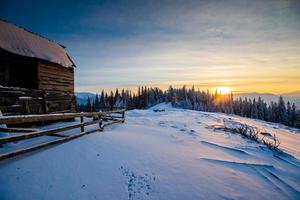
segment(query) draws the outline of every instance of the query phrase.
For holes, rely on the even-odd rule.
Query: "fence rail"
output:
[[[103,131],[104,127],[112,124],[119,123],[123,123],[125,120],[125,109],[120,109],[118,110],[109,111],[103,112],[95,112],[73,113],[50,114],[34,115],[5,116],[0,118],[0,124],[5,124],[10,125],[24,123],[33,123],[51,121],[57,121],[75,118],[80,118],[80,123],[47,130],[39,130],[35,131],[30,129],[14,128],[2,128],[1,131],[10,133],[14,132],[18,134],[0,138],[0,145],[8,143],[31,139],[43,136],[48,136],[59,137],[59,139],[52,140],[52,141],[36,145],[26,148],[7,153],[0,154],[0,160],[10,158],[18,155],[36,150],[51,145],[59,143],[66,141],[88,134],[98,131]],[[76,134],[71,135],[67,135],[59,134],[58,133],[69,130],[75,129],[80,127],[80,132]],[[100,124],[97,128],[89,131],[85,131],[86,126],[94,125],[95,124]],[[84,122],[84,117],[91,117],[94,119],[92,121]],[[117,113],[121,116],[116,116]]]
[[[27,115],[6,116],[0,117],[0,124],[8,124],[6,125],[12,124],[31,123],[37,122],[52,121],[69,119],[79,117],[86,117],[103,116],[114,113],[117,113],[124,114],[125,110],[123,109],[119,109],[117,110],[108,111],[102,112],[91,112],[71,113],[67,113],[47,114]]]

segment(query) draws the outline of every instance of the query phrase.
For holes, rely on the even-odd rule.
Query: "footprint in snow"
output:
[[[128,198],[129,200],[136,199],[143,199],[148,196],[150,195],[150,193],[153,189],[154,182],[155,182],[157,178],[154,173],[150,174],[146,173],[142,175],[139,175],[122,166],[118,169],[120,169],[122,173],[122,175],[126,177],[128,181],[127,182],[127,186]]]
[[[185,133],[186,134],[194,136],[197,136],[198,135],[196,131],[192,129],[190,130],[188,130],[183,128],[181,129],[180,130],[180,131]]]

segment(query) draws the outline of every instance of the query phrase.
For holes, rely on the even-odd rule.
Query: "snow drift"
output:
[[[14,159],[0,162],[0,189],[1,199],[136,199],[300,199],[300,137],[298,129],[291,129],[281,125],[229,115],[218,113],[209,113],[173,108],[167,104],[160,104],[148,110],[135,110],[127,112],[125,124],[121,124],[110,127],[103,132],[88,135],[75,140]],[[244,123],[262,130],[266,133],[276,134],[281,142],[280,148],[286,153],[280,154],[269,149],[263,145],[242,137],[241,135],[214,129],[216,125],[226,124]],[[153,112],[164,108],[165,112]]]

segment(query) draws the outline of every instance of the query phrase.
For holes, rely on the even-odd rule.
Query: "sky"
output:
[[[175,0],[165,1],[145,1],[141,0],[133,1],[55,1],[28,1],[0,0],[0,18],[40,34],[66,46],[67,51],[77,66],[75,70],[75,91],[99,92],[103,89],[109,90],[117,87],[122,88],[135,88],[140,85],[156,86],[166,89],[170,85],[177,86],[188,85],[205,90],[220,87],[228,87],[235,93],[244,93],[253,92],[283,94],[300,90],[300,0],[227,0],[221,1],[213,0],[179,1]]]

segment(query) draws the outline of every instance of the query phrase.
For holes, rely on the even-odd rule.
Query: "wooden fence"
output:
[[[0,128],[0,132],[16,133],[10,136],[0,138],[0,145],[2,145],[13,142],[17,142],[23,140],[31,139],[43,136],[49,136],[58,137],[60,138],[48,142],[36,145],[26,148],[19,150],[13,151],[8,153],[0,154],[0,160],[9,158],[45,147],[55,144],[63,142],[88,134],[98,131],[103,131],[104,127],[118,122],[124,123],[125,119],[125,109],[116,110],[104,112],[96,112],[74,113],[49,114],[37,115],[28,115],[8,116],[0,117],[0,124],[12,125],[14,124],[37,123],[49,121],[57,121],[77,118],[80,117],[80,123],[47,130],[38,130],[22,128]],[[80,132],[75,134],[69,135],[58,134],[58,133],[69,130],[75,129],[80,127]],[[85,131],[85,126],[97,124],[100,125],[95,129],[89,131]],[[87,117],[92,118],[92,120],[86,122],[83,120]]]

